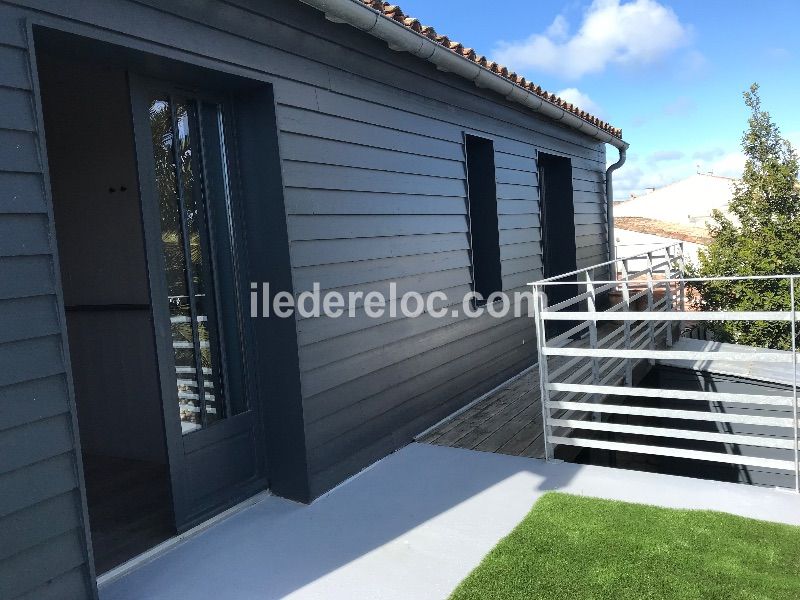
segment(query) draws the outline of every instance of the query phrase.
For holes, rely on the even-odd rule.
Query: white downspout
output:
[[[608,239],[609,261],[615,261],[615,249],[614,217],[613,212],[613,183],[612,176],[613,172],[623,166],[626,160],[626,154],[627,144],[626,147],[618,147],[619,151],[619,157],[618,161],[609,166],[606,171],[606,177],[605,186],[607,210],[607,231]]]

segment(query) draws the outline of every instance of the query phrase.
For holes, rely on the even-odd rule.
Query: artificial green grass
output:
[[[800,527],[777,524],[708,511],[677,510],[554,493],[542,496],[523,521],[487,555],[483,561],[453,592],[450,600],[573,600],[716,599],[725,600],[758,599],[780,600],[800,598]]]

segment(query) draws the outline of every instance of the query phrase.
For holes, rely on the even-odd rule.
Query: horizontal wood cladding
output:
[[[449,306],[456,306],[471,286],[463,140],[464,132],[492,139],[495,149],[502,288],[524,291],[528,282],[541,277],[537,151],[570,156],[573,167],[579,264],[605,261],[604,146],[404,53],[398,53],[353,28],[328,22],[322,14],[295,1],[236,0],[228,2],[88,0],[36,0],[37,12],[120,34],[137,46],[229,72],[266,79],[274,85],[289,239],[295,293],[311,288],[316,280],[324,289],[388,291],[390,281],[398,282],[398,292],[446,290]],[[315,496],[412,439],[414,435],[533,362],[533,324],[527,319],[458,318],[368,319],[361,305],[352,319],[297,318],[297,327],[312,488]],[[47,221],[24,36],[7,22],[28,13],[0,3],[0,103],[14,112],[0,117],[0,269],[14,278],[0,278],[0,301],[18,317],[42,315],[29,340],[14,324],[0,341],[0,357],[28,357],[13,374],[0,373],[0,410],[13,403],[13,426],[2,430],[10,440],[16,430],[53,428],[53,445],[45,453],[60,452],[58,423],[67,413],[60,336],[51,319],[46,299],[54,290]],[[43,460],[24,446],[8,461],[22,466],[0,476],[0,484],[25,472],[30,481],[52,473],[52,484],[36,502],[75,495],[74,458],[68,451]],[[80,590],[81,572],[72,559],[53,562],[52,586]],[[65,518],[51,541],[71,557],[70,524]],[[59,597],[32,577],[16,590],[45,597]],[[43,541],[31,532],[32,544],[13,556],[45,556]],[[12,507],[22,523],[30,505]],[[47,402],[37,386],[51,390]],[[23,491],[24,477],[13,484]]]
[[[62,348],[66,334],[59,318],[51,243],[51,227],[44,191],[41,139],[32,92],[33,87],[24,19],[32,14],[0,2],[0,597],[7,599],[66,600],[92,598],[92,593],[75,451],[75,443]]]
[[[369,79],[332,68],[326,90],[307,80],[276,91],[284,168],[285,201],[296,292],[310,289],[316,281],[323,290],[388,292],[389,282],[398,282],[398,292],[445,290],[449,299],[440,306],[457,308],[471,284],[463,141],[464,131],[487,136],[494,142],[503,289],[527,291],[527,283],[542,276],[536,152],[541,150],[569,156],[573,162],[579,260],[601,262],[604,258],[603,153],[573,132],[558,131],[531,118],[524,127],[507,122],[506,107],[490,104],[480,113],[451,100],[454,94],[429,81],[430,91],[420,86],[397,93],[396,82],[378,80],[371,69]],[[312,484],[319,492],[410,439],[412,435],[479,394],[486,384],[532,363],[533,327],[529,319],[447,318],[368,318],[360,304],[352,318],[298,317],[297,324]],[[395,56],[379,52],[376,60],[396,61]]]

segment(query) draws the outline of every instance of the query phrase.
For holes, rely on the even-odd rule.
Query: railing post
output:
[[[684,244],[685,243],[681,242],[678,245],[679,254],[678,261],[679,294],[679,304],[681,312],[685,312],[685,297],[686,297],[684,276],[685,274],[685,267]]]
[[[665,283],[665,312],[669,312],[673,310],[672,285],[671,278],[672,280],[672,255],[670,251],[670,247],[665,247],[665,253],[666,263],[664,267]],[[666,334],[666,343],[667,347],[671,347],[673,344],[673,321],[667,321]]]
[[[653,260],[652,251],[647,251],[647,300],[648,304],[647,308],[647,312],[652,314],[654,311],[654,295],[653,272]],[[656,346],[655,325],[655,321],[650,320],[648,323],[648,328],[650,341],[649,346],[651,350],[655,350]],[[655,362],[653,359],[649,359],[650,364],[654,366]]]
[[[793,406],[793,441],[795,472],[795,491],[800,493],[800,454],[798,450],[798,411],[797,382],[797,359],[796,336],[796,316],[795,293],[795,277],[790,275],[791,332],[791,342],[793,381],[792,385],[793,397],[792,408]]]
[[[588,270],[585,273],[586,290],[588,295],[587,302],[587,309],[589,313],[596,313],[596,302],[595,287]],[[598,342],[597,319],[589,318],[589,340],[591,349],[598,349]],[[592,358],[592,377],[594,385],[599,385],[600,381],[600,363],[598,358]]]
[[[553,451],[550,439],[552,434],[550,426],[548,377],[547,358],[544,352],[546,345],[546,331],[543,313],[546,307],[546,300],[538,285],[534,284],[534,312],[537,342],[540,389],[542,412],[542,422],[544,441],[545,460],[550,461],[553,457]]]
[[[630,296],[629,273],[628,260],[626,257],[621,263],[622,284],[621,289],[625,313],[630,313]],[[631,322],[626,318],[623,322],[625,344],[624,345],[625,349],[632,349],[631,330]],[[632,387],[633,383],[633,359],[625,359],[626,364],[625,379],[625,383],[628,387]]]

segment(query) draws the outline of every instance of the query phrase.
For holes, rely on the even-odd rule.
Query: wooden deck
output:
[[[471,405],[416,438],[417,442],[518,456],[544,458],[544,444],[539,371],[537,363],[477,400]],[[643,360],[634,364],[634,381],[640,380],[649,370],[649,364]],[[568,460],[581,449],[574,447],[562,447],[558,457]],[[548,364],[551,372],[568,358],[552,357]],[[572,342],[568,346],[589,347],[588,336]],[[598,327],[598,335],[602,336],[616,325],[610,322]],[[663,348],[666,336],[662,333],[657,341],[657,347]],[[619,380],[611,384],[616,386],[623,381],[624,374],[620,374]],[[590,374],[583,382],[590,383]]]
[[[543,431],[538,368],[532,367],[488,394],[462,412],[419,437],[417,441],[425,443],[527,457],[544,458]]]

